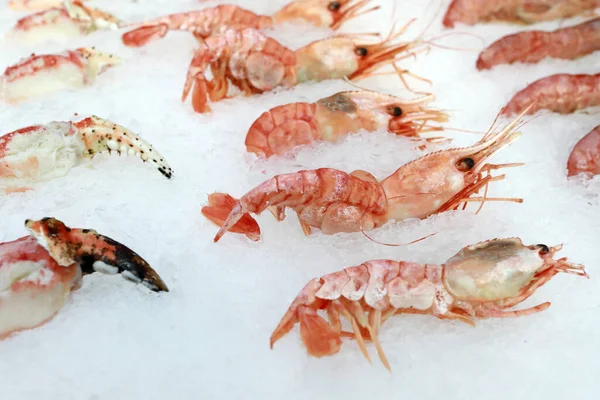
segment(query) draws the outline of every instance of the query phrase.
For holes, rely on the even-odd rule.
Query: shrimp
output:
[[[600,174],[600,125],[598,125],[578,142],[574,147],[568,159],[567,166],[568,176],[574,176],[580,174],[582,174],[589,177]]]
[[[505,176],[491,177],[490,170],[519,164],[490,165],[486,162],[495,154],[519,138],[521,133],[512,131],[518,122],[517,119],[495,134],[492,130],[471,147],[451,149],[428,154],[405,165],[380,182],[368,172],[359,170],[351,173],[329,168],[323,168],[278,175],[260,184],[237,200],[226,194],[218,193],[209,198],[209,205],[202,208],[202,215],[220,227],[214,239],[215,243],[228,231],[245,234],[248,238],[255,241],[260,238],[260,229],[250,213],[261,214],[266,208],[280,221],[284,220],[286,207],[296,212],[305,235],[311,234],[313,228],[318,228],[325,234],[347,233],[368,231],[382,226],[390,220],[400,221],[411,218],[426,218],[434,214],[458,208],[470,201],[485,202],[489,198],[470,198],[474,194],[493,181],[500,180]],[[522,199],[492,199],[496,200],[522,202]]]
[[[289,49],[255,29],[228,29],[222,34],[208,38],[196,52],[189,66],[182,96],[182,102],[186,99],[193,85],[192,104],[195,111],[201,113],[210,111],[207,101],[208,96],[212,102],[222,100],[228,95],[228,79],[246,95],[269,91],[276,87],[291,87],[307,81],[320,81],[330,79],[343,79],[358,80],[372,75],[375,70],[387,65],[392,65],[402,80],[404,74],[413,75],[408,72],[399,70],[394,63],[415,54],[414,44],[410,43],[391,44],[392,40],[406,30],[406,25],[398,32],[375,44],[366,44],[352,37],[334,37],[313,42],[295,51]],[[214,80],[208,82],[205,77],[205,70],[210,66]],[[331,57],[322,57],[329,53]]]
[[[64,223],[54,218],[46,218],[39,220],[25,220],[25,226],[31,234],[10,242],[0,243],[0,340],[20,331],[34,328],[44,324],[50,320],[59,312],[72,292],[80,288],[82,284],[82,277],[97,272],[111,275],[119,273],[127,280],[143,285],[155,292],[168,292],[169,288],[144,259],[124,245],[93,230],[67,227]]]
[[[411,137],[418,137],[420,133],[443,130],[443,128],[428,126],[429,121],[444,122],[448,120],[447,114],[424,107],[436,98],[432,94],[416,100],[405,100],[392,96],[369,91],[368,90],[341,92],[319,100],[314,103],[294,103],[278,106],[262,114],[252,125],[248,132],[245,143],[247,150],[261,156],[283,155],[297,146],[311,143],[316,140],[324,140],[334,142],[344,135],[357,132],[364,129],[372,131],[384,129],[396,134]]]
[[[590,75],[580,74],[576,75],[566,74],[558,74],[540,79],[532,83],[524,89],[517,93],[510,101],[505,108],[503,114],[508,115],[519,113],[529,104],[536,102],[533,107],[529,107],[529,114],[533,114],[540,110],[545,109],[562,114],[568,114],[589,107],[600,105],[600,74]]]
[[[44,96],[48,94],[66,89],[74,89],[92,85],[98,76],[107,69],[123,61],[111,54],[98,52],[93,48],[79,48],[56,54],[32,55],[7,68],[0,78],[2,95],[8,103],[15,103]]]
[[[133,132],[122,126],[96,116],[91,116],[76,122],[56,121],[41,125],[34,125],[11,132],[0,137],[0,192],[22,192],[28,190],[30,184],[63,176],[72,168],[85,158],[92,158],[98,153],[115,151],[119,154],[137,156],[143,161],[154,165],[162,175],[169,179],[173,178],[173,171],[169,165],[153,146]]]
[[[600,0],[502,0],[498,1],[480,0],[453,0],[448,9],[443,21],[445,27],[452,28],[457,23],[462,23],[468,25],[474,25],[480,22],[486,22],[499,21],[524,24],[530,24],[564,18],[572,17],[583,14],[591,14],[595,8],[600,7]]]
[[[125,24],[121,27],[137,27],[122,35],[122,40],[125,45],[132,47],[140,47],[165,36],[169,30],[179,30],[191,32],[198,39],[203,40],[212,35],[221,33],[228,28],[250,28],[262,30],[278,24],[300,20],[319,27],[330,27],[336,30],[345,22],[358,16],[376,10],[379,6],[366,10],[362,9],[373,0],[295,0],[271,16],[263,16],[235,5],[227,4],[199,10],[173,14],[140,23]]]
[[[476,64],[478,70],[488,69],[501,64],[511,64],[516,62],[531,63],[536,63],[547,57],[570,60],[584,56],[600,49],[600,17],[599,17],[578,25],[557,30],[553,32],[539,31],[526,31],[504,37],[495,42],[481,53]]]
[[[78,0],[65,0],[61,6],[43,10],[20,19],[15,26],[9,33],[9,37],[22,43],[33,44],[53,39],[60,41],[72,37],[86,35],[98,30],[116,30],[119,24],[119,20],[112,15],[95,8],[87,7]]]
[[[550,247],[543,244],[525,246],[519,237],[490,240],[465,247],[441,265],[389,260],[373,260],[311,280],[296,297],[270,337],[271,348],[299,322],[300,337],[309,355],[316,357],[330,356],[338,352],[342,346],[341,336],[354,337],[366,359],[371,361],[364,341],[372,341],[384,366],[391,371],[391,367],[378,338],[381,327],[389,318],[397,314],[418,314],[431,315],[443,320],[456,320],[475,326],[474,319],[517,317],[534,314],[548,308],[552,304],[545,302],[530,308],[518,310],[509,310],[526,300],[538,289],[560,272],[589,278],[584,266],[568,262],[566,258],[554,259],[554,255],[562,249],[562,245]],[[341,316],[351,322],[353,332],[342,331]],[[319,315],[320,310],[327,311],[328,321]]]

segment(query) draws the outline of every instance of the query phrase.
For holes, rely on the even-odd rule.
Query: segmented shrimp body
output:
[[[404,28],[380,42],[366,45],[363,41],[349,37],[334,37],[314,42],[295,51],[290,50],[260,31],[253,29],[228,29],[221,34],[206,39],[194,56],[189,67],[182,97],[184,102],[193,85],[192,105],[197,112],[208,112],[210,108],[207,103],[209,97],[213,103],[227,97],[228,80],[247,95],[271,90],[276,87],[290,87],[303,82],[345,78],[356,80],[368,77],[383,66],[393,65],[401,78],[408,71],[400,71],[393,63],[415,54],[412,43],[391,44],[392,40],[403,32]],[[211,68],[213,80],[208,82],[205,77],[205,70]],[[323,53],[331,56],[324,57]]]
[[[495,42],[482,52],[477,61],[476,65],[479,70],[492,68],[497,65],[504,64],[511,64],[516,62],[529,63],[536,63],[547,57],[571,60],[591,53],[600,49],[600,18],[596,18],[575,26],[560,29],[553,32],[539,31],[526,31],[504,37]]]
[[[202,208],[203,215],[221,227],[213,240],[217,241],[228,231],[245,234],[250,240],[259,240],[260,229],[249,213],[259,214],[268,208],[280,222],[285,218],[285,209],[290,208],[296,212],[305,234],[309,235],[314,227],[327,234],[373,230],[391,220],[401,221],[410,218],[425,218],[433,214],[457,208],[470,200],[471,196],[492,181],[502,179],[503,176],[492,178],[489,170],[501,168],[486,163],[489,158],[519,137],[520,133],[512,131],[517,120],[499,132],[488,134],[473,146],[461,149],[453,149],[432,153],[402,166],[390,176],[380,181],[366,171],[355,171],[349,174],[342,171],[328,168],[278,175],[262,183],[237,200],[228,195],[220,193],[209,196],[209,205]],[[501,199],[521,202],[520,199]]]
[[[474,25],[480,22],[500,21],[525,24],[529,24],[558,19],[571,17],[586,13],[591,13],[595,8],[600,7],[600,0],[503,0],[499,1],[479,0],[453,0],[448,9],[443,21],[444,26],[451,28],[457,23],[462,23],[468,25]]]
[[[82,283],[82,276],[98,272],[111,275],[119,273],[125,278],[136,283],[140,283],[155,292],[168,291],[167,287],[159,276],[144,259],[121,243],[88,229],[71,228],[55,218],[44,218],[38,221],[26,220],[25,227],[30,231],[29,235],[13,241],[0,244],[0,340],[20,331],[37,327],[51,320],[62,308],[72,292],[80,288]]]
[[[112,15],[95,8],[85,6],[81,1],[75,0],[65,0],[63,4],[59,7],[53,7],[27,16],[18,20],[16,25],[9,33],[8,37],[21,42],[32,44],[52,39],[59,40],[76,36],[86,35],[98,30],[103,30],[116,29],[119,25],[119,20]]]
[[[409,137],[418,137],[420,133],[442,130],[442,128],[428,125],[430,121],[443,122],[448,120],[444,113],[427,108],[426,104],[434,100],[433,95],[413,100],[405,100],[392,96],[363,90],[338,93],[313,103],[294,103],[278,106],[262,114],[252,125],[248,132],[245,143],[248,151],[261,156],[283,155],[298,146],[321,140],[335,142],[345,135],[363,130],[373,131],[382,130]]]
[[[196,38],[205,39],[211,35],[220,33],[227,28],[247,28],[264,29],[273,25],[273,19],[268,16],[261,16],[234,5],[218,5],[218,6],[195,11],[173,14],[144,22],[142,26],[123,34],[122,40],[125,45],[132,47],[139,47],[164,36],[170,31],[179,30],[191,32]]]
[[[293,52],[255,29],[246,29],[240,30],[228,29],[222,35],[212,36],[200,44],[200,49],[196,52],[188,70],[187,76],[182,96],[182,102],[186,99],[193,85],[192,103],[196,111],[201,112],[209,111],[210,107],[206,104],[207,96],[213,101],[224,99],[228,94],[228,79],[247,94],[258,93],[270,90],[278,86],[292,86],[295,82],[295,57]],[[210,65],[213,76],[213,81],[207,81],[203,73]]]
[[[589,177],[600,174],[600,125],[598,125],[578,142],[574,147],[568,159],[567,166],[568,176],[574,176],[580,174],[582,174]]]
[[[503,112],[506,115],[520,113],[533,102],[537,102],[529,108],[528,114],[533,114],[538,111],[544,109],[563,114],[567,114],[590,107],[600,105],[600,74],[591,75],[579,74],[558,74],[540,79],[532,83],[515,95],[506,106]]]
[[[227,4],[199,10],[173,14],[140,23],[128,24],[122,26],[137,26],[133,30],[126,33],[122,36],[123,43],[128,46],[138,47],[165,36],[169,30],[178,30],[191,32],[197,39],[205,39],[210,36],[221,33],[228,28],[234,28],[241,29],[245,28],[264,29],[286,22],[301,21],[320,27],[330,27],[336,30],[345,22],[355,17],[375,10],[380,7],[363,10],[372,0],[341,0],[337,1],[327,0],[297,0],[291,2],[272,16],[260,15],[235,5]]]
[[[560,272],[587,277],[584,266],[568,262],[566,258],[555,260],[554,256],[563,246],[550,247],[542,244],[525,246],[519,238],[493,240],[466,247],[441,265],[388,260],[374,260],[311,280],[296,297],[271,336],[270,341],[271,347],[291,330],[295,324],[300,323],[300,337],[310,356],[320,357],[332,355],[340,350],[343,336],[355,338],[364,356],[371,361],[364,342],[373,341],[380,358],[386,368],[391,369],[378,338],[381,327],[389,318],[397,314],[420,314],[431,315],[441,319],[458,320],[474,326],[474,319],[513,317],[533,314],[547,309],[551,303],[546,302],[527,309],[508,310],[527,299],[538,289]],[[353,332],[342,332],[341,317],[351,321]],[[320,311],[327,312],[328,321],[319,315]]]

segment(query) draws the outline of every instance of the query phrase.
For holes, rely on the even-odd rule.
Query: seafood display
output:
[[[498,1],[480,0],[453,0],[444,16],[443,23],[445,27],[452,28],[458,23],[469,25],[474,25],[481,22],[491,22],[498,21],[522,24],[529,24],[577,16],[584,14],[589,14],[596,8],[600,7],[600,0],[502,0]]]
[[[56,54],[32,55],[9,67],[5,71],[0,80],[2,96],[7,103],[15,103],[40,97],[55,92],[67,89],[76,89],[89,86],[95,83],[97,77],[107,69],[122,61],[114,55],[97,51],[93,48],[79,48],[74,50],[69,50]]]
[[[120,23],[118,19],[112,15],[95,8],[88,7],[77,0],[64,0],[60,6],[49,8],[19,19],[13,29],[9,32],[8,37],[26,43],[32,44],[53,39],[61,40],[60,39],[86,35],[98,30],[116,30]]]
[[[568,159],[567,166],[568,176],[573,176],[581,174],[588,177],[600,174],[600,125],[598,125],[578,142],[574,147]]]
[[[0,137],[0,189],[9,192],[27,191],[33,183],[52,179],[64,175],[84,158],[92,158],[98,153],[114,151],[119,154],[134,156],[153,165],[161,174],[170,179],[173,175],[173,170],[161,155],[147,142],[136,134],[124,127],[93,115],[76,122],[55,121],[42,125],[36,125],[20,129]]]
[[[444,130],[438,126],[430,126],[430,122],[445,122],[449,119],[445,113],[428,108],[427,104],[435,99],[434,94],[411,100],[406,100],[393,96],[365,90],[341,92],[312,103],[300,102],[278,106],[262,114],[251,126],[245,140],[247,151],[266,157],[285,154],[296,147],[320,140],[335,142],[343,136],[363,130],[373,131],[378,130],[386,130],[397,135],[419,138],[422,133]],[[439,138],[428,138],[432,140]]]
[[[284,220],[286,207],[295,210],[305,235],[311,234],[313,228],[318,228],[325,234],[366,231],[380,227],[390,220],[401,221],[410,218],[426,218],[434,214],[458,208],[470,201],[484,202],[490,199],[485,196],[478,198],[471,197],[491,182],[503,179],[504,175],[492,177],[490,171],[519,164],[492,165],[486,162],[495,154],[519,138],[521,134],[513,130],[519,121],[519,117],[498,132],[491,131],[471,147],[445,150],[428,154],[401,167],[385,179],[378,181],[372,174],[360,170],[350,173],[330,168],[325,168],[278,175],[262,183],[237,200],[226,194],[218,193],[209,196],[209,205],[202,208],[202,214],[220,228],[213,241],[217,241],[228,231],[245,234],[248,238],[255,241],[260,238],[260,229],[249,213],[261,214],[266,208],[280,221]],[[494,199],[520,202],[522,199]]]
[[[506,36],[496,41],[481,53],[477,61],[476,66],[478,70],[490,69],[497,65],[517,63],[536,63],[547,57],[571,60],[584,56],[600,49],[600,17],[594,19],[572,27],[562,28],[552,32],[542,31],[526,31]]]
[[[11,242],[0,243],[0,340],[19,331],[35,328],[46,323],[56,315],[68,300],[70,293],[80,288],[82,284],[82,277],[97,272],[110,275],[119,274],[128,280],[145,286],[155,292],[169,291],[165,283],[143,258],[124,245],[93,230],[87,229],[70,228],[56,218],[44,218],[40,220],[25,220],[25,226],[30,234]]]
[[[320,27],[329,27],[336,30],[345,22],[360,15],[373,11],[380,7],[373,7],[364,11],[364,7],[369,4],[371,0],[341,0],[337,1],[327,0],[294,0],[272,16],[260,15],[235,5],[227,4],[204,9],[173,14],[139,23],[124,24],[123,27],[134,27],[136,28],[122,35],[122,40],[125,45],[132,47],[140,47],[165,36],[169,31],[177,30],[191,32],[197,39],[205,39],[212,35],[223,33],[227,28],[244,29],[242,28],[265,29],[285,22],[302,21]]]
[[[0,135],[0,196],[12,213],[29,212],[74,202],[73,210],[91,214],[123,208],[112,220],[125,219],[120,225],[149,232],[157,245],[175,254],[169,261],[186,268],[181,246],[196,239],[198,223],[180,224],[175,218],[189,218],[189,209],[170,211],[199,193],[215,190],[197,184],[208,174],[244,174],[228,164],[224,166],[202,160],[208,152],[220,147],[218,157],[238,157],[253,164],[245,170],[261,168],[260,182],[238,198],[222,192],[212,192],[196,217],[216,225],[215,243],[229,232],[245,236],[251,243],[261,240],[261,229],[255,217],[267,210],[281,223],[292,209],[306,237],[319,230],[323,235],[361,233],[373,242],[388,246],[411,245],[438,232],[406,244],[380,243],[366,233],[391,223],[420,218],[454,236],[471,227],[471,214],[459,212],[469,222],[437,221],[432,216],[456,210],[464,211],[473,202],[478,214],[486,202],[523,203],[522,198],[488,196],[490,185],[507,177],[494,171],[525,165],[520,162],[492,164],[491,159],[521,137],[524,116],[543,110],[566,114],[600,105],[600,74],[555,74],[535,81],[514,95],[486,133],[444,126],[457,103],[472,106],[486,102],[476,85],[457,92],[450,79],[468,87],[474,83],[463,73],[446,75],[440,89],[425,93],[408,87],[407,75],[437,87],[434,82],[399,67],[399,62],[416,57],[435,46],[457,51],[457,47],[433,42],[458,33],[447,31],[432,39],[424,39],[432,21],[413,40],[399,41],[417,17],[400,27],[394,22],[388,36],[375,32],[331,34],[349,21],[382,8],[372,0],[293,0],[271,15],[262,15],[237,5],[223,4],[197,10],[176,12],[156,18],[141,16],[137,22],[126,22],[81,0],[8,0],[8,9],[34,12],[21,18],[7,33],[7,44],[26,55],[49,41],[83,42],[55,52],[31,55],[6,68],[0,79],[0,94],[7,110],[23,114],[13,119],[65,111],[60,98],[19,104],[63,91],[92,90],[99,75],[124,61],[115,55],[98,51],[90,42],[113,36],[118,46],[143,47],[176,30],[197,40],[197,47],[187,69],[180,102],[191,98],[190,120],[198,120],[200,137],[175,132],[181,122],[196,130],[192,123],[160,102],[169,100],[168,88],[151,81],[99,92],[90,104],[74,104],[83,108],[107,106],[134,119],[160,116],[164,140],[180,151],[181,165],[188,165],[190,173],[173,197],[151,194],[146,183],[139,190],[148,204],[143,215],[123,197],[115,203],[90,208],[84,193],[62,187],[49,197],[35,186],[63,176],[102,153],[138,157],[170,181],[175,173],[167,161],[150,143],[126,127],[95,115],[60,122],[58,118]],[[309,356],[324,357],[339,353],[343,338],[354,339],[365,358],[372,362],[366,345],[372,342],[384,367],[392,369],[379,338],[384,323],[398,314],[420,314],[474,325],[477,319],[527,316],[548,309],[550,302],[514,309],[560,273],[589,278],[585,266],[556,256],[563,246],[525,245],[519,237],[493,239],[466,246],[443,263],[423,263],[377,258],[310,280],[293,300],[269,339],[271,349],[299,323],[300,338]],[[0,340],[50,322],[82,285],[85,274],[118,275],[153,292],[170,292],[166,284],[145,259],[123,244],[91,229],[73,228],[53,217],[24,221],[28,235],[0,244]],[[584,22],[551,31],[529,29],[500,38],[480,53],[475,66],[480,71],[517,63],[535,64],[547,58],[574,60],[600,50],[600,0],[452,0],[442,22],[445,28],[494,22],[528,25],[578,16],[594,16]],[[386,132],[423,143],[449,142],[448,129],[480,134],[469,147],[442,147],[402,165],[404,154],[384,154],[393,164],[383,177],[374,177],[379,155],[364,145],[348,156],[356,171],[317,166],[340,166],[334,157],[304,168],[304,160],[295,160],[290,173],[267,173],[299,148],[317,142],[335,142],[358,132]],[[244,143],[249,156],[239,149],[243,131],[221,136],[211,114],[211,103],[294,87],[311,82],[316,86],[285,91],[291,102],[257,110],[232,110],[223,119],[253,118]],[[567,177],[600,175],[600,124],[576,143],[567,161]],[[384,75],[395,76],[414,97],[368,90],[332,90],[314,102],[301,90],[324,91],[316,83],[336,79],[336,85]],[[279,26],[295,23],[330,29],[328,36],[293,50],[267,34]],[[131,63],[143,61],[137,73],[145,77],[164,65],[154,65],[138,53]],[[140,87],[151,86],[157,105],[146,104]],[[214,255],[201,255],[204,269],[213,267]],[[171,217],[149,223],[154,209]],[[127,68],[118,68],[123,84],[130,84]],[[497,85],[495,71],[483,74],[482,79]],[[157,237],[174,226],[179,237]],[[204,293],[202,303],[225,290]],[[166,72],[182,77],[179,64]],[[159,320],[172,329],[179,319]],[[390,16],[393,23],[399,0],[394,0]],[[399,138],[388,146],[400,149],[405,143]],[[452,63],[438,65],[427,66],[451,71]],[[109,187],[104,195],[109,204],[115,195]],[[170,61],[179,59],[167,51],[160,56]],[[203,291],[201,285],[187,286],[187,291]],[[434,103],[438,97],[447,108],[437,108]],[[291,34],[312,36],[305,29]],[[192,306],[177,312],[189,316]],[[126,101],[112,103],[121,93]],[[495,224],[500,218],[476,224]],[[497,121],[517,115],[502,125]],[[235,286],[234,296],[245,295]],[[252,246],[243,238],[241,247]],[[66,106],[68,113],[81,111]]]
[[[543,78],[532,83],[516,94],[513,97],[504,109],[503,114],[508,116],[509,115],[521,113],[525,108],[528,108],[528,114],[533,114],[543,109],[562,114],[569,114],[590,107],[600,105],[600,73],[595,75],[577,74],[558,74]],[[532,107],[529,105],[535,102]]]
[[[334,37],[313,42],[295,51],[290,50],[256,29],[228,29],[219,35],[211,36],[202,43],[190,63],[181,100],[185,101],[192,89],[192,104],[195,111],[200,113],[209,112],[208,99],[214,102],[224,99],[227,95],[230,81],[246,95],[261,93],[272,90],[277,87],[291,87],[303,82],[333,79],[345,79],[356,80],[368,77],[384,66],[394,66],[400,78],[406,71],[400,71],[394,63],[415,54],[413,43],[392,44],[392,41],[403,32],[404,28],[384,40],[373,44],[367,44],[353,37]],[[206,80],[205,73],[210,66],[213,77],[212,81]],[[324,53],[332,56],[323,57]]]
[[[492,240],[465,247],[441,265],[388,260],[373,260],[311,280],[297,295],[270,338],[271,348],[299,322],[300,337],[310,356],[318,357],[329,356],[338,352],[342,346],[341,336],[354,337],[366,359],[371,361],[364,341],[372,341],[382,362],[388,370],[392,370],[378,338],[381,327],[390,317],[399,314],[422,314],[435,316],[440,319],[457,320],[475,326],[474,319],[515,317],[529,315],[545,310],[551,305],[549,301],[530,308],[518,310],[509,310],[527,299],[560,272],[589,278],[583,265],[568,262],[566,258],[554,259],[554,255],[561,249],[562,245],[550,247],[542,244],[525,246],[518,237]],[[352,332],[342,331],[341,320],[342,316],[352,323]],[[328,322],[318,314],[321,310],[327,313]]]

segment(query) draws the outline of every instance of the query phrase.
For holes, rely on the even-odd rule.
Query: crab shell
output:
[[[95,81],[97,76],[102,73],[108,68],[121,62],[120,59],[111,54],[98,52],[93,48],[79,48],[75,50],[68,50],[62,53],[56,54],[33,55],[6,69],[2,77],[2,97],[9,103],[15,103],[44,96],[50,93],[70,89],[77,89],[92,85]]]
[[[0,340],[18,331],[37,327],[52,319],[64,305],[70,293],[80,287],[82,276],[81,268],[75,262],[65,266],[61,266],[51,257],[46,249],[32,236],[26,236],[14,241],[0,244]]]
[[[98,9],[86,7],[79,1],[72,1],[68,0],[60,7],[54,7],[32,14],[20,19],[12,30],[8,33],[7,37],[24,44],[35,44],[51,40],[61,43],[66,43],[70,38],[89,34],[97,30],[117,29],[120,22],[117,18],[109,14]]]

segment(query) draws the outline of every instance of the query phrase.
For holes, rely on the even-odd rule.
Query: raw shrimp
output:
[[[519,113],[535,101],[534,107],[529,107],[528,114],[533,114],[540,110],[545,109],[562,114],[567,114],[590,107],[600,105],[600,74],[590,75],[580,74],[576,75],[566,74],[558,74],[540,79],[532,83],[524,89],[517,93],[510,101],[503,111],[504,115],[510,115]]]
[[[578,142],[574,147],[569,157],[567,165],[568,176],[572,176],[582,174],[588,177],[600,174],[600,125],[598,125]]]
[[[44,218],[38,221],[26,220],[24,225],[31,234],[11,242],[0,243],[0,340],[18,331],[35,328],[49,321],[59,312],[72,292],[80,288],[82,283],[82,276],[98,272],[112,275],[118,273],[127,280],[143,285],[155,292],[169,292],[168,288],[160,277],[143,258],[124,245],[91,229],[70,228],[56,218]]]
[[[381,327],[389,318],[397,314],[422,314],[434,316],[440,319],[457,320],[475,326],[474,319],[515,317],[529,315],[545,310],[551,305],[549,301],[530,308],[518,310],[508,310],[527,299],[538,289],[559,273],[566,273],[589,278],[583,265],[569,263],[566,258],[554,259],[554,255],[561,249],[562,245],[551,247],[542,244],[525,246],[518,237],[492,240],[465,247],[441,265],[388,260],[374,260],[311,280],[296,297],[271,336],[270,341],[271,348],[294,327],[295,323],[300,323],[300,337],[310,356],[320,357],[333,355],[340,350],[343,336],[355,338],[365,358],[371,361],[364,342],[372,340],[383,364],[390,371],[390,366],[378,338]],[[351,322],[353,332],[342,331],[341,316]],[[320,310],[327,311],[328,321],[319,315]]]
[[[378,6],[366,10],[362,9],[373,0],[295,0],[271,16],[263,16],[235,5],[227,4],[199,10],[173,14],[139,23],[125,24],[121,27],[137,27],[122,36],[123,44],[132,47],[139,47],[166,35],[168,31],[179,30],[191,32],[197,39],[205,39],[212,35],[221,33],[228,28],[243,28],[266,29],[278,24],[300,20],[319,27],[330,27],[336,30],[345,22],[360,15],[376,10]]]
[[[430,95],[418,99],[408,100],[365,90],[341,92],[319,100],[314,103],[294,103],[278,106],[262,114],[252,125],[248,132],[245,142],[248,151],[261,156],[283,155],[297,146],[308,144],[317,140],[336,141],[342,136],[362,130],[387,130],[398,135],[418,138],[420,133],[443,130],[442,128],[428,125],[429,121],[444,122],[448,120],[447,114],[426,107],[426,104],[434,100],[436,96]]]
[[[408,163],[380,182],[368,172],[359,170],[351,173],[329,168],[302,171],[276,176],[260,184],[236,201],[231,196],[218,193],[209,198],[209,205],[202,208],[202,215],[221,227],[213,240],[217,242],[227,231],[245,234],[251,240],[259,240],[260,229],[249,213],[259,214],[268,208],[278,221],[285,219],[285,209],[290,208],[296,212],[304,233],[309,236],[313,228],[318,228],[325,234],[366,231],[380,227],[390,220],[400,221],[411,218],[426,218],[434,214],[458,208],[470,201],[487,201],[486,196],[475,198],[470,197],[490,183],[505,176],[492,177],[489,171],[516,164],[493,165],[486,163],[492,156],[519,138],[521,133],[513,131],[519,118],[498,132],[491,131],[473,146],[435,152]],[[497,200],[522,202],[522,199],[493,199]]]
[[[474,25],[481,22],[501,21],[515,23],[528,24],[571,17],[583,14],[591,14],[595,8],[600,7],[600,0],[500,0],[496,1],[484,0],[453,0],[443,20],[444,27],[452,28],[457,23],[462,23],[468,25]]]
[[[357,80],[372,75],[375,70],[387,65],[393,65],[399,76],[410,73],[398,69],[394,63],[415,54],[413,43],[392,44],[391,42],[405,30],[406,26],[398,32],[375,44],[367,44],[355,38],[349,37],[334,37],[314,42],[295,51],[289,49],[255,29],[228,29],[224,33],[208,38],[194,55],[189,67],[182,96],[182,102],[186,99],[193,85],[192,102],[194,110],[201,113],[210,111],[207,101],[207,96],[213,102],[223,99],[227,96],[229,81],[247,95],[269,91],[276,87],[291,87],[303,82],[333,79],[344,79]],[[208,81],[205,77],[205,72],[210,66],[214,80]]]
[[[501,64],[511,64],[516,62],[529,63],[535,63],[547,57],[570,60],[589,54],[600,49],[600,17],[575,26],[560,29],[553,32],[539,31],[526,31],[504,37],[495,42],[481,53],[476,64],[477,70],[488,69]]]

